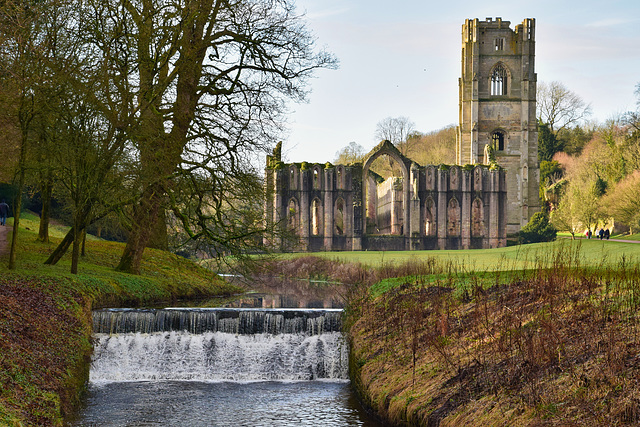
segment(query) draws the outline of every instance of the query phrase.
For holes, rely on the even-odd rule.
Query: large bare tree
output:
[[[402,116],[398,117],[388,117],[378,122],[376,127],[375,136],[378,141],[387,140],[393,143],[405,156],[409,156],[410,147],[407,143],[407,139],[415,132],[415,124],[407,117]]]
[[[221,186],[234,181],[230,178],[247,173],[247,160],[257,151],[267,148],[281,129],[286,99],[301,100],[305,98],[305,82],[316,68],[336,66],[336,60],[324,51],[315,49],[315,42],[289,0],[92,0],[78,4],[82,14],[78,34],[86,41],[86,52],[96,58],[91,73],[104,75],[105,81],[95,97],[102,102],[105,116],[113,121],[113,126],[125,131],[133,145],[138,162],[137,186],[141,194],[134,208],[127,244],[117,269],[138,274],[143,253],[167,206],[178,211],[182,205],[170,203],[181,198],[168,195],[182,191],[185,176],[194,176],[194,182],[209,181],[213,189],[208,198],[224,200],[226,189]],[[216,216],[201,212],[192,219],[200,222],[205,218],[214,221]],[[179,215],[182,221],[189,218]]]
[[[568,89],[562,82],[554,81],[550,83],[540,82],[537,87],[537,114],[539,119],[544,123],[548,124],[551,132],[556,135],[562,130],[579,123],[591,115],[591,106],[584,101],[579,95]]]

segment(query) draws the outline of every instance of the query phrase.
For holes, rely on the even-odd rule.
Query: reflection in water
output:
[[[290,383],[274,382],[238,383],[172,382],[135,382],[96,384],[90,384],[86,408],[74,425],[79,426],[282,426],[326,426],[330,427],[357,426],[371,427],[380,425],[365,414],[352,396],[347,382],[306,381]]]
[[[316,281],[263,277],[250,282],[243,281],[241,278],[237,278],[235,283],[247,288],[248,293],[233,301],[228,302],[223,306],[238,308],[343,308],[347,285]]]

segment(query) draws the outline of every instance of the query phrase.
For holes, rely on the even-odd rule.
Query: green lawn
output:
[[[502,271],[528,269],[536,267],[536,262],[543,260],[550,263],[559,250],[563,249],[565,254],[570,253],[578,259],[583,266],[617,265],[623,258],[627,262],[640,262],[640,244],[619,242],[581,239],[574,241],[567,239],[561,239],[554,242],[512,246],[493,249],[465,250],[399,251],[365,251],[343,252],[317,252],[312,255],[337,259],[348,262],[358,262],[373,266],[378,266],[384,263],[400,263],[415,259],[434,257],[438,262],[449,263],[460,271]],[[281,256],[300,256],[304,254],[285,254]]]

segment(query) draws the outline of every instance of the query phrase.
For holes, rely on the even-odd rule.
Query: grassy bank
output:
[[[441,266],[454,269],[458,271],[480,272],[489,271],[509,271],[535,268],[537,260],[556,250],[561,247],[570,247],[580,252],[580,262],[586,265],[616,265],[623,257],[628,261],[632,259],[640,260],[640,244],[636,243],[611,241],[592,239],[581,239],[573,241],[565,238],[554,242],[512,246],[492,249],[462,250],[406,251],[365,251],[343,252],[315,252],[313,256],[349,263],[361,263],[373,267],[385,265],[398,265],[413,261],[422,262],[428,260],[433,260]],[[308,254],[282,254],[283,259],[288,259],[307,256]]]
[[[512,270],[509,274],[481,276],[453,271],[394,284],[382,289],[366,286],[355,287],[350,297],[347,322],[351,344],[351,376],[364,401],[380,416],[394,425],[568,425],[623,425],[640,423],[640,394],[636,383],[640,373],[638,354],[640,347],[640,266],[622,257],[615,262],[609,259],[598,262],[584,262],[584,253],[569,243],[530,261],[532,269]],[[450,280],[457,276],[467,280]]]
[[[143,262],[143,272],[139,277],[113,271],[122,251],[121,244],[92,239],[87,241],[86,256],[81,259],[78,276],[69,274],[70,259],[63,259],[57,266],[44,266],[43,262],[59,240],[64,230],[54,230],[51,244],[38,243],[32,230],[21,229],[18,268],[13,271],[6,270],[7,259],[0,259],[0,425],[61,425],[64,415],[69,413],[77,401],[88,375],[88,362],[91,353],[90,334],[90,309],[97,306],[140,306],[186,298],[208,297],[240,292],[236,288],[221,281],[212,273],[183,258],[162,251],[146,250]],[[35,230],[28,217],[22,225]]]

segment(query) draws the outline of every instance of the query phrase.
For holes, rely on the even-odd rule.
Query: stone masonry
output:
[[[284,232],[297,237],[293,243],[280,239],[264,242],[280,250],[297,251],[363,250],[407,250],[492,248],[506,245],[506,171],[496,165],[436,166],[432,165],[422,166],[405,157],[388,141],[383,141],[366,156],[364,163],[341,165],[310,163],[282,163],[279,147],[267,158],[265,215],[268,226],[277,226]],[[401,166],[401,176],[383,180],[370,169],[372,162],[382,155],[388,156]]]
[[[274,239],[265,239],[265,245],[286,251],[472,249],[506,246],[507,233],[516,233],[539,208],[538,194],[539,170],[537,147],[535,50],[535,19],[526,19],[512,31],[509,21],[467,19],[462,28],[462,75],[459,81],[459,121],[456,149],[456,165],[420,165],[404,156],[388,141],[383,141],[368,154],[362,163],[335,165],[328,163],[282,163],[280,143],[267,159],[265,178],[266,193],[265,218],[267,225],[283,231]],[[379,156],[386,156],[398,165],[400,172],[385,180],[369,168]]]
[[[538,196],[539,172],[537,141],[535,52],[535,19],[526,19],[512,30],[509,22],[498,18],[488,18],[484,21],[467,19],[462,28],[462,75],[459,81],[459,123],[457,139],[456,160],[459,165],[468,164],[489,163],[491,157],[507,171],[507,233],[515,233],[540,209]]]

